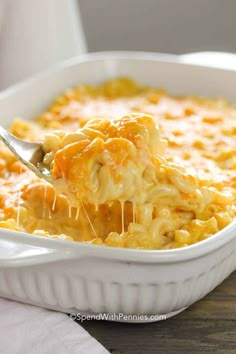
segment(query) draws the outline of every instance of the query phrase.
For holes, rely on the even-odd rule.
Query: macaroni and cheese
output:
[[[118,247],[149,249],[165,249],[187,246],[211,236],[232,222],[236,214],[236,109],[223,99],[209,99],[189,97],[172,97],[162,90],[140,86],[131,80],[126,78],[111,80],[98,87],[82,85],[67,92],[56,100],[48,110],[30,123],[19,118],[14,121],[11,128],[12,133],[21,138],[32,141],[38,141],[40,135],[45,153],[43,164],[51,170],[52,184],[38,178],[24,166],[2,144],[0,154],[0,227],[44,236]]]

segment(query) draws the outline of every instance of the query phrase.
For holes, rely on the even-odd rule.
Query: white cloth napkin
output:
[[[0,298],[0,353],[15,354],[23,354],[27,353],[34,354],[51,354],[55,353],[60,354],[105,354],[109,352],[78,324],[73,321],[65,314],[55,312],[25,304]]]

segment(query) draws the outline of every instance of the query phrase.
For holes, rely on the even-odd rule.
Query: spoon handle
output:
[[[17,138],[6,130],[6,129],[1,126],[0,127],[0,138],[15,156],[19,160],[36,174],[40,177],[43,177],[37,167],[37,163],[42,161],[44,155],[43,151],[41,147],[41,144],[37,143],[28,142]]]

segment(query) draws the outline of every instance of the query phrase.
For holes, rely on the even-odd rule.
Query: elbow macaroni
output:
[[[127,79],[114,79],[96,88],[82,85],[66,93],[57,99],[49,110],[29,123],[17,118],[10,129],[16,136],[36,142],[40,133],[45,153],[43,164],[52,171],[53,186],[37,178],[14,158],[7,148],[1,145],[0,156],[0,227],[18,231],[26,231],[38,236],[44,236],[118,247],[149,249],[164,249],[182,247],[198,242],[214,234],[232,222],[236,214],[236,109],[221,99],[216,100],[188,97],[171,97],[162,90],[138,86],[134,81]]]

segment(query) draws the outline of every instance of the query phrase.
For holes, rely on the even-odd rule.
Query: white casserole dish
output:
[[[40,306],[65,312],[96,313],[104,312],[113,313],[159,315],[173,316],[203,297],[218,285],[232,272],[236,269],[236,224],[234,223],[212,237],[199,243],[182,249],[154,251],[123,249],[90,245],[38,237],[0,229],[0,296]],[[181,57],[147,53],[95,53],[71,60],[33,78],[11,88],[0,94],[0,123],[7,127],[15,116],[21,116],[25,119],[29,119],[44,110],[54,97],[69,87],[82,83],[96,84],[112,77],[127,76],[137,79],[141,84],[147,84],[168,89],[172,93],[211,96],[224,96],[236,103],[236,71],[197,66],[183,63]],[[147,321],[152,320],[151,316]]]

